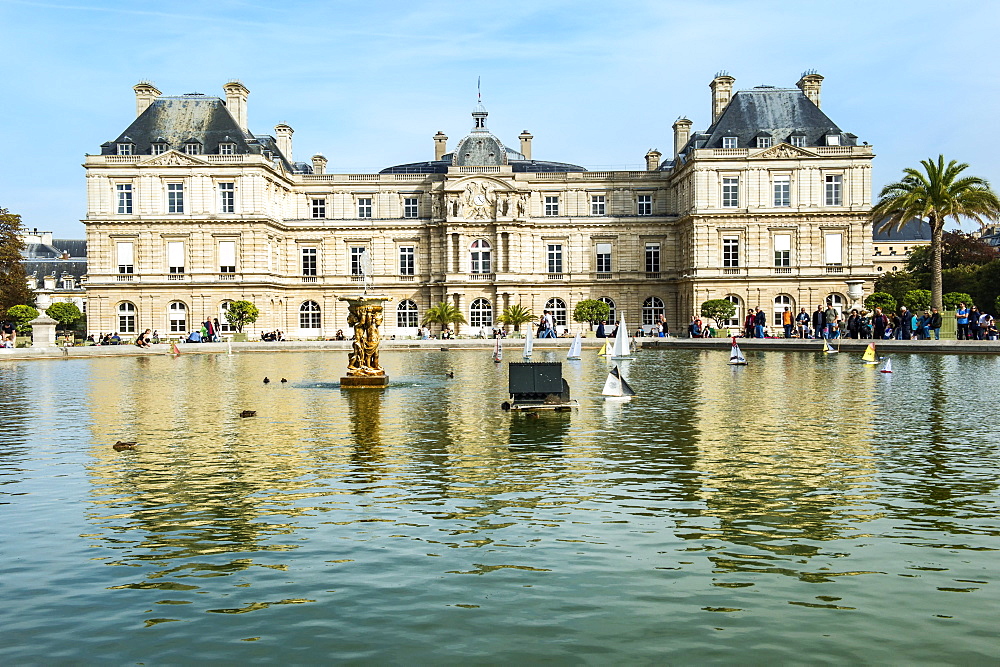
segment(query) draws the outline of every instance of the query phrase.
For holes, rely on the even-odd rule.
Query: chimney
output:
[[[820,105],[820,92],[822,83],[824,76],[820,75],[814,70],[807,70],[802,75],[796,85],[819,109]]]
[[[247,99],[250,91],[238,80],[232,80],[223,86],[226,96],[226,106],[242,130],[248,132],[247,113]]]
[[[154,100],[162,94],[151,82],[143,80],[133,87],[136,95],[136,115],[139,116],[147,108],[152,104]]]
[[[446,153],[447,149],[446,145],[448,138],[442,131],[438,131],[433,137],[434,143],[434,161],[440,161]]]
[[[284,123],[281,123],[275,126],[276,143],[278,148],[290,164],[293,161],[292,156],[292,135],[294,131],[290,126]]]
[[[732,97],[732,89],[735,79],[726,72],[724,71],[718,73],[710,84],[712,92],[712,123],[714,124],[722,114]]]
[[[674,158],[677,158],[680,152],[688,142],[690,138],[692,123],[688,118],[680,117],[672,126],[674,133]]]
[[[313,174],[324,174],[326,169],[327,163],[327,159],[321,154],[317,154],[312,157]]]
[[[647,171],[655,171],[659,168],[661,153],[655,149],[650,149],[645,156],[647,167]]]
[[[521,151],[520,151],[524,156],[524,160],[532,160],[532,154],[531,141],[533,137],[526,129],[519,135]]]

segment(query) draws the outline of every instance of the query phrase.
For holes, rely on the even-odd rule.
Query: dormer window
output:
[[[839,146],[841,142],[840,141],[840,135],[832,133],[826,135],[826,146]]]
[[[184,148],[185,153],[189,155],[197,155],[201,154],[201,147],[200,143],[194,142],[185,143]]]
[[[805,135],[801,134],[794,134],[790,136],[790,145],[797,147],[804,147],[805,143]]]
[[[722,148],[727,149],[734,149],[738,147],[738,138],[734,136],[726,136],[722,138]]]
[[[772,138],[768,136],[760,136],[756,138],[757,148],[767,148],[771,147],[772,143]]]
[[[168,144],[165,142],[156,142],[151,145],[151,155],[160,155],[164,153],[168,150]]]
[[[134,143],[117,143],[117,155],[134,155]]]
[[[219,143],[219,155],[232,155],[236,154],[236,143]]]

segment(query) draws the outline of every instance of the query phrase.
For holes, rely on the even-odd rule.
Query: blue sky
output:
[[[252,132],[269,133],[281,121],[293,126],[296,160],[321,151],[329,160],[328,172],[372,172],[393,164],[432,158],[432,135],[440,129],[450,137],[449,148],[469,130],[479,76],[491,130],[513,148],[522,129],[534,133],[534,158],[570,162],[601,170],[641,168],[648,148],[672,151],[672,122],[684,114],[701,130],[709,124],[711,78],[724,69],[737,79],[737,89],[761,84],[792,87],[806,68],[823,74],[822,108],[839,126],[875,147],[874,188],[897,179],[902,168],[939,154],[971,164],[969,171],[1000,187],[1000,154],[996,129],[1000,98],[996,51],[1000,1],[749,2],[720,0],[432,2],[248,1],[156,2],[0,0],[0,22],[7,59],[0,75],[6,158],[0,162],[0,206],[22,215],[26,226],[52,231],[60,238],[83,238],[85,201],[83,158],[123,132],[134,116],[134,83],[148,78],[166,95],[196,92],[221,96],[223,83],[237,77],[251,90],[248,115]]]

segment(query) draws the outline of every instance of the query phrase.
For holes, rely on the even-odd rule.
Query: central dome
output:
[[[472,113],[474,124],[472,132],[459,141],[453,153],[451,162],[453,166],[498,166],[508,164],[508,159],[524,159],[523,155],[505,147],[501,141],[486,128],[486,120],[488,113],[481,101]]]

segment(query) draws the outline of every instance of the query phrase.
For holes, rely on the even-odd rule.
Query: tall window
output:
[[[832,293],[827,296],[827,302],[831,304],[839,315],[843,315],[845,304],[845,299],[840,293]]]
[[[235,183],[231,182],[222,182],[218,184],[220,208],[220,213],[235,213]]]
[[[183,183],[167,183],[168,207],[168,213],[184,213],[184,187]]]
[[[739,258],[739,241],[738,237],[723,237],[723,267],[730,268],[740,267]]]
[[[469,321],[471,327],[493,327],[493,313],[492,306],[489,300],[484,298],[478,298],[473,301],[470,306],[470,316]]]
[[[637,215],[642,216],[647,216],[652,215],[652,195],[646,194],[646,195],[637,195]]]
[[[315,198],[311,200],[311,214],[312,218],[326,218],[326,198]]]
[[[231,333],[236,331],[236,327],[228,322],[228,310],[232,302],[230,301],[223,301],[220,305],[219,315],[218,315],[220,327],[220,331],[224,333]]]
[[[403,203],[403,218],[418,218],[418,198],[404,198]]]
[[[646,272],[657,273],[660,271],[660,244],[649,242],[645,244],[645,268]]]
[[[738,177],[723,177],[722,182],[722,207],[738,207],[739,203],[739,181]]]
[[[733,136],[727,136],[722,138],[722,148],[727,149],[734,149],[738,147],[738,141],[737,137]]]
[[[612,270],[611,266],[612,254],[612,244],[608,243],[596,243],[596,271],[599,273],[610,273]]]
[[[415,246],[400,246],[398,250],[399,256],[399,275],[404,276],[413,276],[415,273]]]
[[[134,274],[134,249],[133,242],[116,242],[116,250],[118,265],[118,274]]]
[[[827,265],[838,266],[842,265],[842,233],[824,233],[825,248],[825,262]]]
[[[563,273],[563,265],[562,244],[547,244],[547,272],[551,274]]]
[[[596,216],[604,216],[606,213],[606,195],[591,195],[591,215]]]
[[[613,299],[606,297],[600,297],[598,300],[605,303],[609,306],[609,311],[608,322],[613,323],[617,321],[616,305]]]
[[[168,272],[171,274],[183,274],[185,271],[185,264],[184,241],[169,241],[167,244],[167,254]]]
[[[372,218],[372,198],[360,198],[357,200],[358,212],[358,218]]]
[[[117,307],[118,321],[118,333],[135,333],[136,329],[136,309],[135,305],[129,302],[123,302]]]
[[[491,247],[488,241],[480,239],[473,242],[470,247],[470,272],[475,274],[486,273],[491,273],[492,266],[491,257]]]
[[[318,248],[301,248],[301,254],[302,276],[317,276],[317,270]]]
[[[544,215],[549,216],[559,216],[559,196],[544,196]]]
[[[117,200],[117,214],[130,215],[133,213],[133,193],[132,184],[116,184]]]
[[[782,314],[785,308],[788,307],[794,319],[795,313],[793,305],[793,301],[791,297],[787,295],[779,295],[774,299],[773,310],[773,316],[772,323],[776,326],[782,326]]]
[[[299,325],[300,329],[320,329],[321,325],[321,313],[319,305],[314,301],[309,300],[301,304],[299,311]]]
[[[566,302],[560,298],[550,298],[545,305],[545,310],[549,310],[553,317],[554,324],[560,326],[567,326],[567,311]]]
[[[842,205],[842,175],[836,174],[827,174],[825,177],[825,202],[827,206],[838,206]]]
[[[773,237],[774,249],[774,267],[790,267],[790,257],[791,235],[785,234],[777,234]]]
[[[740,326],[743,320],[742,317],[742,301],[740,297],[735,295],[727,295],[724,299],[734,304],[735,310],[732,318],[719,323],[726,326]]]
[[[186,305],[182,302],[173,302],[169,304],[168,310],[169,330],[172,333],[184,333],[188,331],[187,322],[187,314]]]
[[[218,246],[218,251],[219,269],[220,273],[227,274],[236,272],[236,241],[219,241]]]
[[[790,207],[790,175],[776,175],[773,179],[773,207]]]
[[[404,299],[397,305],[397,328],[414,328],[418,326],[418,312],[417,305],[412,300]]]
[[[664,306],[662,300],[654,296],[651,296],[644,300],[642,307],[642,325],[652,325],[658,322],[659,316],[664,314]]]
[[[356,276],[361,276],[365,274],[365,262],[363,258],[367,251],[367,247],[362,246],[360,247],[350,247],[350,259],[351,275]]]

